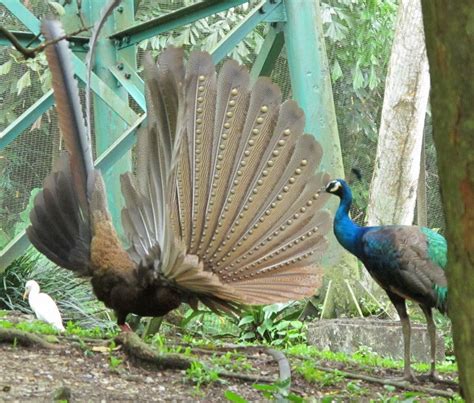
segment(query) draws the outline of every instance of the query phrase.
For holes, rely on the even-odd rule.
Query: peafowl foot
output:
[[[419,383],[420,382],[418,378],[414,375],[414,374],[411,370],[409,371],[405,371],[404,375],[402,377],[398,377],[390,379],[392,381],[396,382],[400,382]]]
[[[437,383],[441,381],[443,381],[443,379],[439,377],[438,373],[435,371],[433,371],[429,373],[428,378],[430,382]]]
[[[119,326],[121,330],[121,331],[126,332],[133,332],[133,331],[129,325],[128,323],[126,323],[119,325]]]

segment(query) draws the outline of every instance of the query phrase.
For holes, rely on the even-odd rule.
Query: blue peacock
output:
[[[431,361],[430,378],[435,379],[435,355],[436,351],[435,334],[436,330],[432,315],[432,309],[436,308],[443,313],[447,313],[447,282],[444,270],[447,262],[447,244],[443,236],[425,227],[414,226],[392,225],[361,227],[354,223],[349,216],[349,211],[352,201],[352,193],[348,184],[341,178],[328,183],[325,191],[340,197],[340,204],[334,219],[334,230],[336,237],[341,245],[361,261],[374,279],[386,292],[389,298],[394,305],[400,317],[403,332],[404,344],[404,380],[417,381],[410,366],[410,323],[405,304],[405,300],[411,300],[419,304],[426,318],[431,350]]]

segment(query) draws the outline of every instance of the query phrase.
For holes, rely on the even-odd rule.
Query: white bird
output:
[[[27,296],[29,304],[38,319],[52,325],[57,331],[64,331],[65,329],[62,323],[62,317],[56,304],[52,298],[46,293],[40,293],[40,288],[38,283],[33,280],[28,280],[25,286],[25,292],[23,296],[24,300]]]

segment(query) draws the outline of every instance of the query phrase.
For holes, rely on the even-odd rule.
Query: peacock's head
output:
[[[332,194],[339,196],[341,198],[343,197],[345,193],[348,188],[348,186],[344,180],[340,179],[336,179],[329,182],[326,186],[325,191]]]

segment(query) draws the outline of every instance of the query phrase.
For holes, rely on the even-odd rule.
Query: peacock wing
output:
[[[385,226],[368,231],[363,237],[364,252],[366,256],[370,256],[368,265],[372,267],[378,266],[383,277],[382,283],[384,287],[406,298],[436,307],[442,311],[446,310],[447,282],[446,277],[443,269],[433,257],[429,240],[422,228],[415,226]]]

